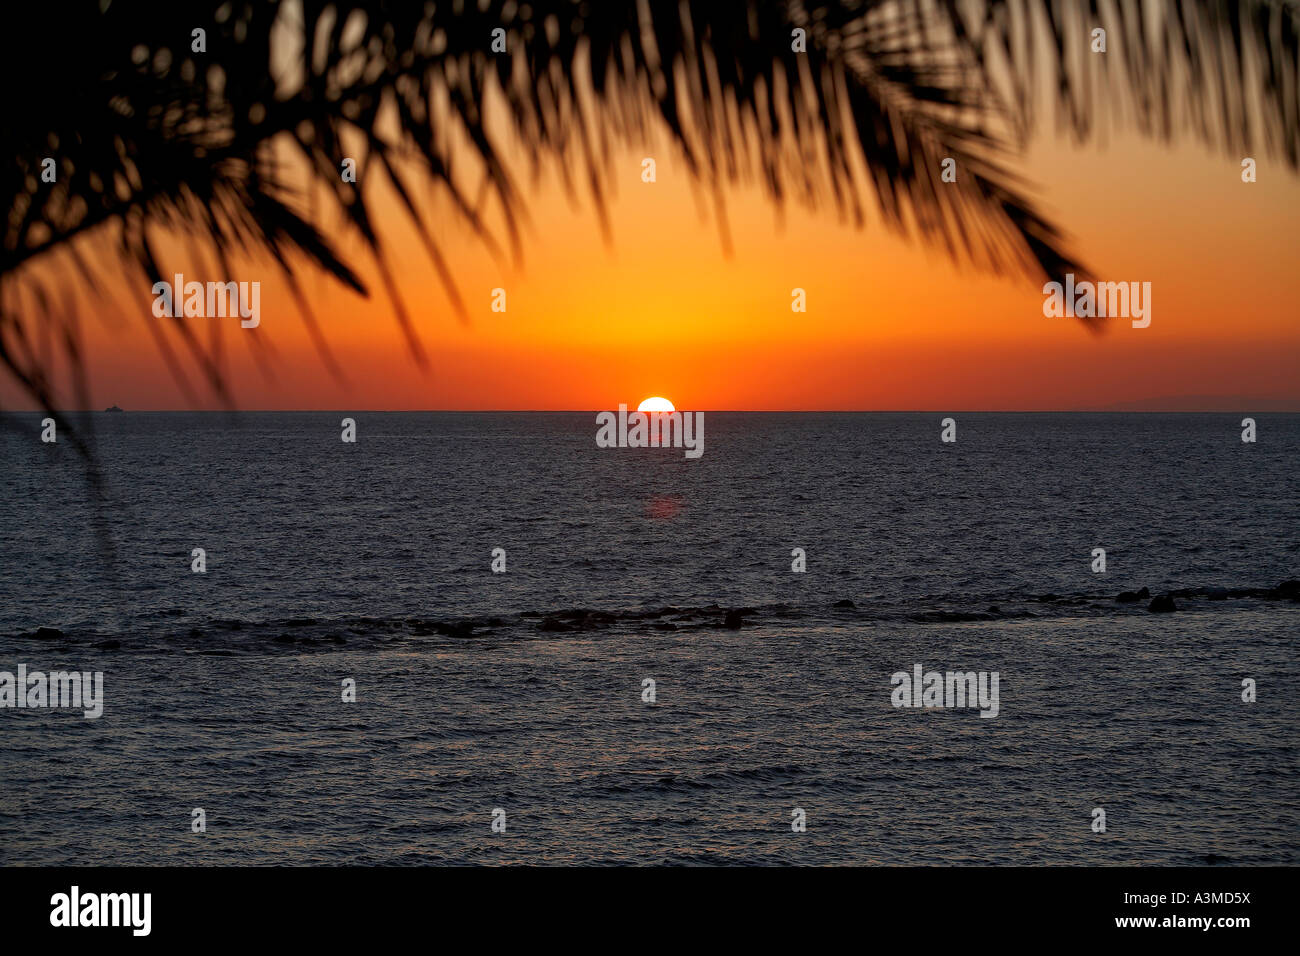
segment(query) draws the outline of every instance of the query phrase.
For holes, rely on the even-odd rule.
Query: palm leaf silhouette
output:
[[[557,160],[571,190],[589,192],[604,224],[614,150],[664,130],[716,204],[723,243],[727,243],[724,185],[756,179],[775,203],[829,208],[861,225],[871,198],[885,224],[983,268],[1052,278],[1088,271],[1069,254],[1060,229],[1038,210],[1009,164],[1039,120],[1042,90],[1061,130],[1082,141],[1113,122],[1165,139],[1187,130],[1209,147],[1238,152],[1262,148],[1296,168],[1299,143],[1297,5],[1263,0],[837,0],[552,0],[414,3],[275,0],[156,4],[71,3],[52,32],[50,4],[8,10],[0,68],[11,96],[0,126],[15,155],[0,184],[8,214],[0,256],[0,364],[42,408],[59,404],[49,370],[56,350],[78,371],[83,359],[66,275],[96,294],[109,264],[80,247],[83,235],[116,246],[122,266],[156,282],[165,274],[156,250],[163,229],[198,236],[227,277],[232,254],[266,253],[280,265],[318,347],[331,368],[327,341],[294,277],[294,263],[308,263],[363,294],[369,289],[327,236],[329,216],[340,216],[364,242],[416,360],[425,355],[387,264],[383,237],[372,219],[373,189],[385,182],[405,208],[456,309],[464,311],[445,257],[412,197],[415,175],[441,193],[490,248],[519,255],[526,196],[494,125],[502,123],[524,148],[526,168]],[[195,368],[209,389],[229,403],[216,344],[204,346],[182,320],[150,321],[150,332],[182,386]],[[356,184],[339,176],[346,143],[361,143]],[[312,182],[296,182],[283,170],[286,153],[307,163]],[[1090,53],[1089,34],[1098,26],[1108,30],[1109,53]],[[940,162],[949,156],[962,172],[955,184],[940,182]],[[57,182],[40,178],[45,157],[56,160]],[[486,223],[490,203],[503,221],[501,237]],[[464,142],[479,178],[452,172],[467,161]],[[195,28],[206,30],[206,51],[191,49]],[[491,51],[494,30],[504,31],[505,53]],[[329,209],[305,200],[313,192],[328,196]]]

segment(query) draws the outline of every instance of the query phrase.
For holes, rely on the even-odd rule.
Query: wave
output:
[[[87,628],[64,630],[47,624],[0,639],[19,645],[37,644],[56,648],[89,647],[103,651],[160,650],[215,656],[322,651],[400,643],[419,645],[463,640],[631,632],[655,633],[714,630],[742,631],[775,626],[786,632],[829,625],[908,622],[920,625],[1014,621],[1018,620],[1240,610],[1262,603],[1300,605],[1300,580],[1291,579],[1272,587],[1202,587],[1174,589],[1153,594],[1148,587],[1113,594],[1033,594],[937,595],[862,602],[844,598],[831,602],[787,603],[732,607],[718,605],[615,609],[582,608],[532,609],[512,614],[443,618],[367,616],[296,617],[265,621],[219,618],[182,628],[155,621],[129,633]],[[163,609],[152,616],[164,620],[175,615]]]

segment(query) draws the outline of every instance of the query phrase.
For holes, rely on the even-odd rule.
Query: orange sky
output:
[[[386,197],[378,205],[401,289],[432,361],[422,372],[407,352],[386,298],[376,290],[366,301],[314,272],[300,276],[346,376],[342,383],[326,373],[275,270],[263,263],[241,264],[234,280],[262,280],[261,326],[245,331],[232,319],[187,319],[205,338],[219,324],[228,375],[239,407],[257,409],[603,409],[658,393],[689,409],[1076,409],[1165,396],[1246,396],[1300,406],[1300,314],[1292,282],[1300,234],[1300,180],[1261,155],[1257,184],[1241,183],[1239,161],[1188,144],[1175,149],[1123,138],[1103,149],[1039,140],[1023,167],[1047,209],[1073,235],[1073,248],[1101,279],[1152,282],[1152,323],[1141,331],[1117,320],[1103,336],[1090,335],[1075,320],[1044,318],[1041,281],[984,275],[886,231],[873,212],[861,232],[825,212],[789,207],[782,222],[757,189],[736,189],[727,194],[734,250],[726,256],[715,223],[689,187],[682,165],[667,147],[626,152],[615,162],[622,179],[611,207],[612,244],[604,244],[588,199],[577,207],[548,179],[531,192],[522,268],[499,263],[441,204],[432,206],[432,230],[445,250],[470,316],[461,323],[416,237]],[[83,326],[90,356],[92,405],[142,410],[196,408],[175,385],[147,331],[152,296],[142,278],[117,294],[138,311],[118,316],[101,303]],[[254,334],[275,350],[274,380],[265,378],[246,347]],[[220,278],[189,269],[180,247],[164,251],[164,268],[200,280]],[[640,182],[640,156],[656,156],[658,182]],[[360,242],[335,235],[348,259],[364,264]],[[7,382],[0,389],[3,407],[30,407]],[[807,289],[808,313],[791,313],[791,288]],[[491,289],[507,289],[507,312],[490,311]],[[220,407],[201,387],[199,407]]]

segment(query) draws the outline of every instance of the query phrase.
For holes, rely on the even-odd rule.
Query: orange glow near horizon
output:
[[[529,195],[522,263],[499,262],[436,201],[428,202],[430,229],[443,249],[468,315],[458,319],[421,243],[390,196],[375,205],[397,286],[430,361],[422,370],[407,347],[379,278],[359,240],[341,232],[330,237],[372,290],[364,299],[315,271],[296,275],[343,375],[333,376],[317,353],[287,286],[269,263],[240,263],[231,279],[262,281],[260,327],[242,330],[237,319],[183,319],[202,343],[214,343],[237,406],[246,409],[598,409],[616,407],[622,395],[671,394],[684,409],[1065,410],[1188,396],[1274,400],[1300,409],[1300,324],[1293,279],[1300,229],[1300,178],[1261,158],[1258,183],[1241,183],[1238,158],[1214,155],[1193,144],[1172,148],[1126,139],[1105,150],[1038,143],[1023,168],[1048,213],[1072,235],[1071,247],[1101,280],[1152,282],[1152,323],[1144,330],[1118,319],[1096,336],[1071,319],[1043,317],[1041,280],[983,274],[885,230],[875,215],[858,231],[828,210],[774,209],[753,186],[727,192],[728,256],[709,200],[693,191],[681,161],[660,150],[657,183],[641,183],[639,153],[626,152],[614,161],[627,171],[609,205],[611,236],[606,244],[587,198],[575,205],[551,177]],[[107,301],[83,304],[81,327],[89,360],[91,407],[118,404],[129,410],[221,407],[174,337],[195,398],[176,384],[149,331],[151,293],[142,278]],[[187,240],[162,250],[164,270],[205,282],[211,265],[190,260]],[[32,407],[9,382],[0,386],[3,408]],[[806,290],[807,313],[790,311],[794,288]],[[505,311],[493,311],[494,289],[505,289]]]

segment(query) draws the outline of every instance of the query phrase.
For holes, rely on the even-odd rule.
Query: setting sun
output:
[[[638,406],[637,411],[642,412],[674,412],[675,408],[671,401],[665,398],[656,396],[645,399]]]

